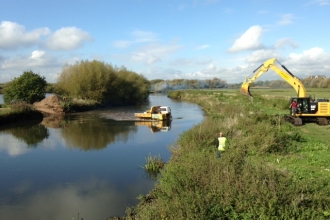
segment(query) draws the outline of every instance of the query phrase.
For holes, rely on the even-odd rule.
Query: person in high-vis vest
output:
[[[226,147],[227,138],[223,136],[223,133],[221,132],[220,131],[219,136],[216,140],[217,156],[219,159],[221,155],[221,153],[225,151],[227,146]]]

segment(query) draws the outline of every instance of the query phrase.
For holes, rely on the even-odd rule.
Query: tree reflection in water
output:
[[[37,147],[37,144],[41,142],[49,137],[49,133],[47,129],[44,125],[40,124],[39,120],[35,121],[29,121],[22,123],[19,124],[19,126],[15,125],[5,126],[7,127],[0,129],[0,133],[9,134],[13,135],[16,138],[22,141],[28,145],[28,147]]]
[[[83,118],[75,115],[71,115],[66,117],[66,122],[64,128],[61,129],[61,133],[66,142],[67,147],[78,148],[85,151],[90,150],[97,150],[105,148],[110,144],[117,142],[126,142],[129,138],[129,134],[133,132],[136,133],[137,129],[135,126],[134,122],[117,122],[113,120],[106,119],[93,115],[89,117],[85,117]]]

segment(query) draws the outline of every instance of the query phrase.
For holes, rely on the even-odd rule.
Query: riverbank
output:
[[[170,148],[172,156],[169,162],[161,172],[155,188],[148,195],[140,196],[140,203],[135,207],[127,208],[125,219],[272,219],[329,219],[330,213],[329,181],[330,177],[330,147],[328,139],[329,126],[319,126],[315,124],[307,124],[301,127],[296,127],[284,121],[281,114],[287,112],[288,101],[282,98],[265,98],[258,95],[252,100],[238,93],[222,91],[174,91],[168,96],[199,104],[208,115],[203,122],[180,136],[179,140]],[[229,148],[223,155],[221,159],[216,158],[216,152],[214,141],[219,131],[223,132],[229,141]]]
[[[60,97],[55,95],[52,95],[32,105],[27,104],[23,103],[18,103],[11,105],[6,105],[0,106],[0,123],[1,125],[20,122],[30,120],[42,119],[43,117],[47,117],[51,115],[66,114],[77,112],[82,112],[104,107],[104,106],[92,100],[69,99]]]
[[[31,120],[39,120],[41,121],[43,117],[42,113],[34,109],[31,105],[21,104],[15,104],[17,105],[12,105],[9,109],[8,107],[4,108],[0,108],[0,125],[2,125],[24,121]]]

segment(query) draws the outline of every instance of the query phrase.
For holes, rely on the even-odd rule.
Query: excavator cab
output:
[[[297,114],[306,114],[315,113],[317,110],[317,103],[312,101],[313,100],[309,97],[294,97],[290,99],[290,103],[292,103],[293,100],[296,100],[297,102]]]

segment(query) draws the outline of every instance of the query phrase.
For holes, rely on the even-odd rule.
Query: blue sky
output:
[[[7,82],[20,75],[25,71],[31,70],[45,77],[48,82],[55,83],[65,64],[73,64],[77,61],[95,59],[119,67],[123,66],[150,79],[211,79],[215,77],[231,83],[240,83],[267,59],[275,57],[295,75],[302,78],[312,75],[325,75],[330,78],[330,0],[280,0],[276,1],[262,0],[67,0],[50,1],[46,0],[0,0],[0,82]],[[259,80],[282,79],[271,71],[261,76]]]

